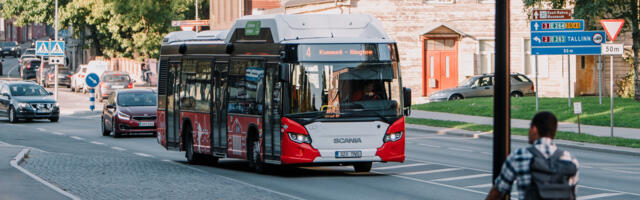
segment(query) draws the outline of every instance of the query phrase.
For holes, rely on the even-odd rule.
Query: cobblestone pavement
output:
[[[287,198],[267,191],[245,185],[217,175],[200,171],[180,164],[153,158],[148,158],[122,153],[111,153],[104,155],[80,155],[45,152],[35,150],[30,154],[23,167],[55,185],[83,199],[106,199],[110,200],[117,199],[287,199]]]

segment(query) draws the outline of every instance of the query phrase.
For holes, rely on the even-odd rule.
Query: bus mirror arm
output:
[[[409,116],[411,113],[411,103],[412,105],[411,98],[411,89],[409,88],[403,87],[403,91],[404,103],[403,101],[404,107],[404,112],[405,116]]]

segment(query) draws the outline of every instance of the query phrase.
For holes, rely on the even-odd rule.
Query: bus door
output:
[[[265,110],[263,118],[264,120],[264,154],[265,160],[280,160],[280,120],[281,116],[280,107],[280,84],[278,73],[278,69],[279,65],[276,63],[267,63],[265,71],[265,94],[264,96]]]
[[[214,111],[212,116],[213,144],[214,154],[222,155],[226,154],[227,148],[227,97],[227,88],[228,66],[228,62],[216,62],[213,71],[214,76],[212,80],[214,81],[213,85],[214,95]]]
[[[179,101],[180,76],[181,66],[181,61],[172,61],[170,63],[167,84],[167,114],[166,118],[167,122],[167,126],[166,133],[167,149],[175,150],[180,148],[179,129],[180,124],[179,121],[179,109],[178,105]]]

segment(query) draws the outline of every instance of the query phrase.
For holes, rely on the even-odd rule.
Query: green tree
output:
[[[535,8],[540,8],[546,6],[550,6],[555,9],[558,9],[573,6],[573,17],[579,19],[584,19],[586,24],[586,28],[591,29],[602,29],[600,23],[600,19],[625,19],[625,23],[622,32],[631,32],[633,43],[632,47],[633,59],[633,71],[636,72],[634,76],[634,98],[636,101],[640,101],[640,85],[638,69],[639,62],[638,57],[640,53],[640,38],[639,21],[640,17],[638,11],[640,2],[637,0],[523,0],[525,7],[525,11],[527,12]]]

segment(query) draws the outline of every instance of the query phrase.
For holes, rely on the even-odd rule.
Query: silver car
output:
[[[450,100],[457,100],[466,98],[481,97],[486,97],[493,96],[493,92],[494,74],[485,74],[483,75],[478,75],[467,78],[466,80],[459,84],[458,88],[452,88],[439,91],[431,94],[428,98],[428,102],[438,102]],[[523,74],[516,73],[511,75],[511,97],[519,97],[534,94],[534,86],[531,80]]]

